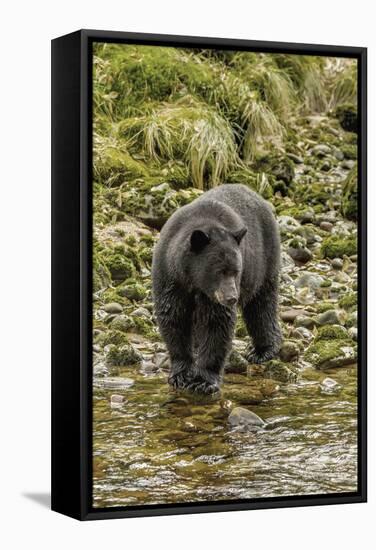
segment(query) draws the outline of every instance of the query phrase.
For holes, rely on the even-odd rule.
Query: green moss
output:
[[[348,237],[344,237],[333,235],[324,240],[321,247],[321,252],[324,258],[328,258],[332,259],[338,257],[342,257],[345,255],[349,256],[353,255],[357,253],[357,242],[356,237],[352,236]]]
[[[131,332],[131,330],[135,328],[135,323],[133,319],[129,316],[123,315],[117,315],[111,322],[111,328],[117,331],[125,332]]]
[[[341,151],[343,152],[345,159],[356,160],[357,160],[357,146],[355,145],[349,144],[345,144],[341,147]]]
[[[111,344],[119,346],[130,344],[125,334],[118,330],[112,330],[110,329],[100,334],[96,339],[96,343],[106,346]]]
[[[313,344],[310,345],[305,354],[304,358],[313,364],[317,369],[325,369],[339,367],[354,363],[357,361],[357,349],[353,342],[349,339],[321,339],[319,340],[315,340]]]
[[[341,204],[341,209],[343,216],[353,221],[357,221],[358,199],[358,169],[357,164],[351,169],[345,181],[343,189],[343,194]]]
[[[332,310],[335,306],[336,305],[332,302],[325,302],[320,301],[322,302],[318,302],[315,306],[317,313],[324,313],[327,311]]]
[[[348,337],[346,329],[340,325],[326,325],[319,328],[317,333],[316,340],[340,340],[347,339]]]
[[[125,181],[148,176],[148,172],[145,165],[141,162],[134,159],[119,143],[115,142],[114,145],[110,145],[102,138],[102,143],[98,145],[94,139],[94,175],[98,182],[107,186],[114,186],[119,185]]]
[[[146,297],[147,293],[145,288],[140,284],[133,280],[128,280],[124,284],[117,288],[117,291],[120,296],[125,297],[133,301],[141,301]]]
[[[106,258],[106,265],[111,274],[112,279],[115,281],[122,281],[126,279],[134,276],[136,270],[133,262],[120,253],[114,253]]]
[[[266,368],[263,374],[265,376],[284,383],[293,383],[297,381],[298,376],[291,366],[291,363],[285,363],[279,360],[272,360],[267,363]]]
[[[108,365],[115,366],[126,366],[136,364],[140,364],[142,360],[142,356],[131,344],[119,345],[111,345],[111,346],[106,357],[106,361]]]
[[[340,298],[339,303],[340,307],[351,311],[355,310],[357,307],[358,300],[357,293],[355,292],[349,292]]]
[[[282,155],[272,155],[268,154],[268,155],[259,156],[254,163],[255,167],[258,171],[265,172],[273,176],[277,180],[284,182],[287,186],[293,181],[295,174],[295,166],[293,161],[289,157]]]

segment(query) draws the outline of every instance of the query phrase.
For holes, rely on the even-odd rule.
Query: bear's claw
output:
[[[252,346],[246,355],[247,360],[251,363],[256,364],[260,364],[268,361],[276,356],[277,351],[272,347],[268,347],[256,350]]]

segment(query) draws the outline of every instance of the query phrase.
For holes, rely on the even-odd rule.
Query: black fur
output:
[[[246,325],[254,346],[249,352],[249,361],[262,362],[271,358],[279,351],[281,336],[277,318],[278,290],[278,279],[280,259],[280,243],[278,229],[269,205],[258,195],[242,185],[229,184],[214,188],[173,214],[163,228],[153,254],[152,277],[155,312],[160,332],[166,343],[171,358],[170,384],[175,388],[183,388],[204,393],[212,393],[219,390],[224,364],[230,349],[235,326],[237,304],[241,308]]]

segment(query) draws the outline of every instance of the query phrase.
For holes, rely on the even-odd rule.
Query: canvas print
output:
[[[357,248],[358,132],[357,95],[358,70],[356,58],[94,42],[92,55],[93,297],[92,507],[99,508],[175,504],[354,493],[358,488]]]

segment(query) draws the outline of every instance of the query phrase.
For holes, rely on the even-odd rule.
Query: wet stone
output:
[[[123,308],[119,303],[113,302],[105,305],[103,308],[106,313],[113,314],[118,314],[122,312],[123,310]]]
[[[299,356],[299,351],[300,353],[299,347],[295,342],[291,341],[284,341],[282,345],[279,353],[282,360],[286,362],[290,362],[297,359]]]
[[[261,419],[258,415],[251,411],[247,409],[241,407],[237,407],[233,409],[228,418],[229,424],[234,427],[243,427],[251,429],[260,428],[266,425],[265,421]]]
[[[117,377],[110,377],[106,378],[100,378],[94,380],[94,386],[105,389],[120,389],[124,390],[130,388],[134,384],[134,380],[129,378]]]
[[[346,313],[342,310],[336,310],[332,309],[334,310],[329,310],[317,316],[316,320],[319,325],[328,325],[335,324],[344,325],[346,320]]]
[[[340,384],[338,383],[334,380],[330,378],[326,378],[321,382],[320,387],[322,393],[334,393],[340,390],[341,388]]]

